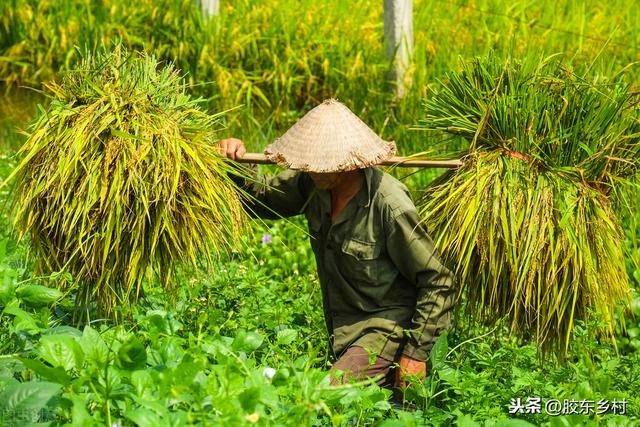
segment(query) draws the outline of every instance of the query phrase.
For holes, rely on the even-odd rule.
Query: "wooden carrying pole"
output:
[[[462,160],[424,160],[414,159],[406,157],[394,156],[388,160],[381,162],[380,165],[388,166],[405,167],[430,168],[459,168],[462,164]],[[265,164],[273,164],[274,162],[266,158],[265,154],[255,153],[247,153],[240,159],[235,159],[240,163]]]

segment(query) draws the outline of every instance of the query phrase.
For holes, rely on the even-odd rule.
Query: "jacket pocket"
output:
[[[343,253],[342,272],[346,277],[362,284],[375,285],[377,279],[379,260],[378,261],[382,248],[382,243],[374,242],[369,242],[353,238],[344,241],[341,248]]]

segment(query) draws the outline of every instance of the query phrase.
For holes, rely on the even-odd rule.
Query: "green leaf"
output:
[[[90,427],[97,424],[89,413],[86,408],[86,400],[76,395],[72,395],[71,398],[73,402],[71,417],[72,417],[72,425],[80,427]]]
[[[462,415],[464,416],[459,416],[456,421],[456,425],[459,427],[480,427],[480,425],[478,422],[474,421],[470,415]]]
[[[406,427],[406,425],[403,421],[399,420],[386,420],[379,424],[379,427]]]
[[[16,359],[20,360],[25,367],[31,370],[37,375],[43,379],[59,384],[63,386],[67,386],[71,383],[71,378],[62,367],[51,367],[46,365],[40,361],[19,357]]]
[[[497,422],[494,426],[495,427],[534,427],[534,424],[532,424],[524,420],[516,419],[510,419],[506,420],[502,420]]]
[[[0,280],[0,302],[6,305],[15,298],[15,283],[12,283],[12,281],[4,280]]]
[[[40,285],[28,284],[19,286],[16,290],[16,295],[23,301],[28,304],[35,306],[47,305],[56,301],[62,297],[63,293],[56,289]]]
[[[130,370],[142,369],[146,366],[147,358],[147,354],[144,346],[140,340],[134,336],[129,339],[129,340],[122,344],[118,352],[118,362],[123,369]]]
[[[1,392],[8,387],[20,383],[12,376],[7,376],[4,372],[0,377],[0,392]]]
[[[148,409],[142,408],[138,408],[126,411],[124,415],[126,418],[133,422],[137,425],[141,427],[152,426],[161,426],[166,424],[159,415],[152,411]]]
[[[298,337],[297,331],[293,329],[284,329],[277,332],[277,338],[276,343],[279,345],[289,345],[293,343]]]
[[[51,335],[49,336],[43,336],[40,341],[39,352],[41,357],[55,367],[62,366],[65,370],[78,369],[82,367],[84,360],[84,354],[79,344],[73,337],[66,335]]]
[[[85,326],[82,336],[79,340],[81,346],[84,351],[85,355],[87,361],[94,364],[96,366],[102,366],[108,361],[109,349],[99,332],[89,326]]]
[[[146,320],[149,324],[149,329],[151,330],[155,329],[161,333],[169,334],[171,333],[166,317],[159,314],[155,313],[147,316]]]
[[[43,331],[44,328],[39,325],[36,319],[29,313],[19,307],[20,303],[18,300],[11,300],[3,311],[3,314],[16,316],[13,322],[14,328],[18,331],[25,331],[34,334]]]
[[[437,371],[438,377],[450,385],[456,388],[460,386],[460,375],[459,371],[446,365],[442,365]]]
[[[0,417],[4,422],[4,427],[20,426],[24,426],[25,423],[38,421],[40,411],[46,407],[49,400],[60,392],[62,386],[53,383],[32,381],[18,384],[7,387],[0,395]]]
[[[442,333],[438,338],[432,348],[430,354],[430,358],[432,369],[437,370],[441,368],[445,364],[448,351],[448,341],[446,333]]]
[[[264,339],[259,333],[255,332],[248,332],[240,330],[233,341],[232,346],[232,350],[239,352],[242,351],[249,352],[254,351],[259,348],[262,343]]]
[[[277,370],[271,381],[272,384],[277,387],[281,387],[286,385],[289,379],[290,375],[290,373],[289,368],[285,367],[282,368]]]
[[[134,388],[138,398],[144,399],[146,394],[149,398],[153,396],[153,391],[156,390],[157,386],[149,370],[137,370],[131,374],[131,384]]]
[[[244,411],[249,412],[254,412],[256,407],[260,400],[261,392],[260,388],[255,386],[246,389],[237,397]]]

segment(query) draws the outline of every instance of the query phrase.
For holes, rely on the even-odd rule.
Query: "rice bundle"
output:
[[[212,144],[221,115],[209,115],[198,107],[199,100],[190,98],[182,77],[173,66],[161,66],[153,57],[130,53],[117,44],[112,51],[85,58],[79,68],[68,73],[60,83],[46,85],[52,102],[35,122],[21,151],[24,156],[10,177],[15,179],[15,223],[22,236],[29,234],[39,272],[68,271],[78,285],[77,302],[82,309],[95,300],[100,314],[109,315],[117,304],[133,302],[141,295],[143,281],[149,272],[155,272],[163,286],[169,287],[177,261],[197,265],[201,253],[206,261],[211,253],[217,254],[234,246],[246,223],[241,203],[242,196],[230,177],[239,171],[229,165]]]
[[[463,167],[445,175],[428,189],[420,203],[421,213],[440,249],[457,272],[463,290],[467,291],[469,312],[474,316],[490,322],[508,314],[512,331],[527,337],[533,335],[544,354],[554,348],[563,356],[569,344],[576,319],[587,319],[592,311],[603,323],[602,336],[613,339],[615,329],[614,312],[616,303],[625,301],[629,294],[628,278],[625,269],[621,224],[616,214],[640,169],[640,127],[638,123],[637,97],[621,80],[589,79],[562,66],[559,60],[504,62],[490,56],[463,65],[462,71],[449,73],[434,95],[427,102],[423,128],[463,137],[468,143]]]

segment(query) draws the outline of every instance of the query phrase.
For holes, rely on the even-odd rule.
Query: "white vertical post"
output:
[[[202,10],[203,16],[205,20],[219,15],[220,0],[199,0]]]
[[[389,79],[394,87],[395,93],[397,97],[403,97],[410,84],[407,80],[406,73],[410,66],[413,50],[413,30],[412,7],[412,0],[384,0],[384,31],[386,54],[388,60],[391,61],[391,67]]]

